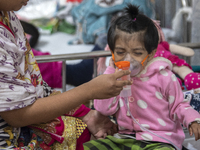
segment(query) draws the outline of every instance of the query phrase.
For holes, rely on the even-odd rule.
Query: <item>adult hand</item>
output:
[[[105,99],[119,95],[121,91],[125,85],[131,85],[132,83],[132,81],[128,80],[117,80],[120,78],[125,75],[131,74],[129,70],[121,70],[116,72],[112,74],[104,74],[99,76],[95,78],[89,82],[88,83],[87,87],[91,95],[91,99]]]
[[[88,114],[84,116],[82,120],[87,124],[87,127],[93,136],[97,139],[104,138],[108,135],[112,135],[118,131],[117,129],[117,125],[112,122],[109,118],[109,117],[103,115],[97,111],[95,110],[91,110]]]
[[[190,136],[192,136],[194,132],[196,142],[199,138],[200,140],[200,124],[196,122],[191,122],[193,123],[189,126],[189,130]]]

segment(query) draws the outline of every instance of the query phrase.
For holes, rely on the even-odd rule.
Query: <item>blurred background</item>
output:
[[[90,0],[92,1],[86,0],[30,0],[27,6],[18,11],[17,14],[22,20],[32,24],[37,27],[39,34],[38,41],[35,41],[34,48],[45,52],[47,51],[53,54],[57,54],[79,52],[86,52],[90,51],[95,43],[95,40],[101,35],[106,34],[109,23],[109,19],[123,8],[127,2],[129,2],[140,6],[140,10],[146,15],[151,18],[159,21],[165,35],[166,40],[170,43],[178,43],[189,42],[194,43],[199,42],[200,30],[199,26],[200,2],[197,0],[126,0]],[[199,51],[195,49],[195,55],[191,59],[191,65],[200,65],[199,56]],[[54,41],[59,37],[59,41]],[[73,63],[79,61],[71,61]]]

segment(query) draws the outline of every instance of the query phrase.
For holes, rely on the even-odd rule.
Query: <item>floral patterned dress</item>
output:
[[[24,32],[20,22],[14,12],[8,12],[0,11],[0,112],[8,111],[25,107],[34,103],[38,98],[42,98],[50,95],[59,94],[58,92],[54,92],[43,80],[37,63],[31,48],[27,40]],[[86,124],[85,124],[80,120],[76,118],[72,117],[79,110],[79,116],[74,117],[80,117],[80,115],[84,115],[90,111],[82,105],[76,109],[71,111],[71,116],[64,115],[46,123],[38,125],[33,125],[28,127],[20,128],[15,128],[10,126],[0,117],[0,149],[28,149],[30,150],[35,149],[39,150],[58,149],[67,149],[76,149],[77,145],[76,141],[81,135],[86,128]],[[81,130],[78,128],[81,127]]]

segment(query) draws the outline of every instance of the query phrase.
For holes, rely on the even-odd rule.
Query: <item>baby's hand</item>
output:
[[[193,123],[189,126],[189,130],[190,136],[192,136],[194,132],[196,142],[199,138],[200,140],[200,124],[196,122],[191,122]]]

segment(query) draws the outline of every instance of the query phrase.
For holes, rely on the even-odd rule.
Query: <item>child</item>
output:
[[[97,138],[101,138],[108,134],[114,134],[108,131],[111,128],[115,128],[115,125],[106,117],[95,111],[88,108],[81,104],[95,98],[103,99],[115,96],[119,94],[124,85],[131,84],[131,81],[117,81],[118,78],[131,73],[128,71],[120,71],[110,75],[102,75],[84,84],[69,91],[59,94],[59,92],[53,91],[43,80],[37,63],[33,54],[30,46],[25,36],[20,22],[13,11],[19,10],[22,6],[27,4],[28,0],[1,0],[0,3],[0,84],[0,145],[0,149],[76,149],[77,144],[78,145],[77,149],[83,149],[80,144],[88,140],[88,132],[84,129],[87,127],[90,132]],[[109,81],[109,83],[101,82],[103,81]],[[83,137],[81,133],[85,133]]]
[[[103,150],[110,149],[118,150],[123,149],[132,149],[136,150],[147,149],[166,149],[182,149],[182,144],[185,137],[184,133],[182,129],[182,124],[189,129],[190,135],[194,134],[197,141],[200,137],[200,114],[191,107],[188,102],[184,100],[182,91],[180,85],[172,71],[172,65],[170,61],[161,57],[154,58],[159,39],[157,30],[152,20],[138,12],[138,7],[129,4],[122,15],[116,18],[112,21],[109,29],[107,38],[109,47],[112,53],[114,54],[115,62],[124,61],[129,61],[131,65],[141,69],[136,73],[135,70],[131,70],[131,78],[133,82],[131,86],[131,93],[129,97],[119,95],[109,99],[101,100],[94,100],[94,106],[97,111],[107,116],[114,115],[118,124],[119,133],[114,136],[107,136],[106,139],[87,142],[88,143],[84,143],[84,150],[93,149]],[[112,59],[104,74],[110,74],[115,72],[114,63]],[[138,62],[139,66],[135,66]]]

